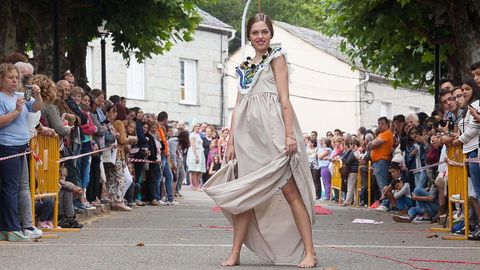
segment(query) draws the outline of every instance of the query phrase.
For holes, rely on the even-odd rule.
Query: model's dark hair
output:
[[[439,101],[440,101],[442,97],[448,94],[452,94],[453,92],[453,88],[452,90],[446,89],[441,89],[439,95]]]
[[[250,33],[253,24],[257,22],[261,21],[265,22],[271,34],[271,38],[273,38],[274,34],[273,24],[272,21],[269,16],[263,13],[258,13],[254,15],[248,20],[246,28],[246,36],[248,40]]]

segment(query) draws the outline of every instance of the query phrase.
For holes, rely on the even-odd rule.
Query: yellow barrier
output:
[[[60,143],[58,137],[54,137],[39,135],[31,139],[30,146],[32,152],[36,153],[42,162],[42,164],[37,165],[34,157],[31,155],[29,167],[30,169],[30,185],[32,205],[32,221],[35,225],[35,200],[39,200],[45,198],[54,198],[54,208],[53,219],[54,229],[41,229],[45,231],[60,231],[58,227],[58,212],[59,172],[59,166],[60,152],[59,147]],[[61,231],[79,231],[78,229],[61,229]]]
[[[340,161],[332,161],[334,162],[333,173],[331,180],[330,199],[330,201],[332,201],[334,193],[334,189],[336,189],[339,191],[338,194],[338,204],[341,204],[342,202],[342,181],[341,176],[339,170],[341,164]]]
[[[365,202],[369,204],[367,206],[368,208],[371,204],[371,200],[370,196],[371,192],[371,161],[368,161],[367,172],[367,193],[368,199],[367,197],[368,202]],[[357,182],[356,197],[356,201],[355,205],[358,207],[359,207],[360,197],[359,193],[361,192],[362,188],[361,174],[360,165],[357,174]]]
[[[360,196],[361,188],[362,190],[361,176],[360,165],[358,166],[357,175],[356,187],[355,198],[355,206],[358,207],[359,207]]]
[[[465,220],[464,218],[465,226],[465,234],[460,236],[456,235],[445,236],[441,239],[450,240],[467,240],[469,232],[468,215],[469,217],[468,196],[468,176],[466,166],[464,163],[464,156],[461,145],[460,147],[448,147],[448,159],[465,165],[460,166],[448,164],[448,197],[448,228],[431,228],[431,231],[442,232],[450,232],[453,225],[453,203],[463,204]]]

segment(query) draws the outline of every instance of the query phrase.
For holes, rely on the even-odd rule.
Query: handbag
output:
[[[344,179],[348,178],[348,176],[350,172],[350,166],[349,166],[345,164],[343,164],[343,166],[339,168],[339,172],[341,176],[342,179]]]
[[[107,131],[104,136],[105,140],[105,145],[106,147],[111,146],[111,145],[116,143],[116,139],[114,135],[112,133],[110,128],[108,124],[107,125]]]
[[[110,163],[115,164],[117,157],[117,150],[116,145],[115,143],[111,149],[104,150],[102,153],[102,159],[103,163]]]

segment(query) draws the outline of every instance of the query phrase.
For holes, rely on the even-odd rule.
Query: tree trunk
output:
[[[480,31],[477,29],[480,24],[479,9],[475,8],[474,4],[480,9],[480,5],[474,0],[470,0],[463,4],[451,3],[448,9],[449,21],[450,19],[454,40],[455,52],[450,57],[457,58],[450,62],[459,62],[451,66],[449,64],[449,72],[453,75],[452,77],[458,80],[462,80],[471,77],[470,66],[472,63],[480,61]]]
[[[17,50],[16,28],[18,22],[18,18],[15,14],[16,6],[16,1],[10,0],[3,0],[1,5],[0,12],[0,59],[4,57]]]
[[[31,14],[35,23],[32,37],[33,41],[34,66],[37,72],[52,77],[54,68],[53,63],[54,50],[53,29],[53,9],[51,5],[47,5],[42,7],[38,6],[33,10],[32,9]]]
[[[85,89],[87,87],[86,64],[86,49],[88,44],[88,40],[83,38],[77,37],[76,41],[72,48],[68,52],[68,57],[70,61],[70,69],[72,73],[73,73],[75,77],[75,81],[77,85]]]

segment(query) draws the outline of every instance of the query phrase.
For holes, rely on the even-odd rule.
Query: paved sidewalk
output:
[[[130,269],[220,269],[219,264],[228,254],[232,237],[231,228],[221,213],[212,211],[213,203],[203,192],[194,192],[184,185],[183,192],[185,197],[179,206],[149,206],[135,209],[131,212],[113,212],[100,218],[90,219],[80,233],[61,233],[59,239],[44,239],[36,243],[14,243],[0,242],[0,269]],[[446,241],[439,238],[427,238],[429,225],[423,224],[397,224],[392,221],[391,214],[371,210],[340,207],[322,203],[322,206],[334,212],[330,215],[317,215],[317,221],[313,229],[314,241],[320,264],[317,269],[331,267],[341,269],[480,269],[480,242],[466,241]],[[242,253],[242,265],[234,269],[297,269],[293,267],[268,265],[245,248]],[[351,224],[354,218],[374,219],[385,223],[376,225],[364,224]]]

